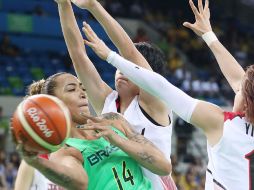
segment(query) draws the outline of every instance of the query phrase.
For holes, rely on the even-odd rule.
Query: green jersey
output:
[[[144,177],[141,169],[137,162],[129,156],[119,148],[112,145],[107,141],[103,137],[96,140],[87,140],[72,138],[66,140],[66,144],[73,147],[77,149],[81,152],[84,159],[83,167],[86,171],[88,175],[88,190],[150,190],[152,189],[150,181]],[[120,131],[114,128],[111,128],[119,135],[124,137],[124,134]]]

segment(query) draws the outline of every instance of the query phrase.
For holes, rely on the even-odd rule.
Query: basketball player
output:
[[[174,86],[160,75],[138,66],[125,59],[116,53],[112,51],[94,34],[85,33],[89,35],[90,42],[86,43],[103,59],[106,60],[118,69],[133,82],[151,94],[162,100],[177,114],[186,121],[197,127],[201,128],[204,132],[208,140],[209,172],[212,176],[213,184],[206,184],[206,190],[214,189],[243,190],[253,190],[254,172],[254,116],[253,105],[254,87],[253,83],[254,77],[254,65],[250,66],[247,70],[241,82],[241,87],[235,99],[235,104],[233,110],[242,111],[237,113],[226,112],[219,107],[213,104],[204,101],[200,101],[189,96],[179,89]],[[206,1],[204,11],[208,9],[208,1]]]
[[[62,28],[66,44],[77,74],[82,83],[85,87],[90,101],[97,114],[112,112],[122,113],[128,121],[133,126],[135,131],[143,135],[157,146],[170,161],[171,147],[171,141],[172,127],[170,124],[170,119],[171,111],[159,100],[140,89],[118,71],[115,76],[116,91],[110,88],[101,78],[96,69],[88,57],[84,48],[83,39],[75,19],[71,5],[70,0],[57,0],[60,19]],[[124,57],[146,68],[151,70],[151,66],[157,72],[162,72],[163,68],[164,60],[162,52],[157,48],[146,43],[140,43],[135,46],[129,37],[122,28],[105,10],[96,0],[76,0],[75,3],[79,7],[88,9],[93,15],[102,25],[113,42]],[[174,189],[174,185],[169,177],[161,178],[144,169],[145,174],[152,182],[154,189],[163,190],[166,183],[169,189]],[[90,31],[90,27],[86,24],[83,30]]]
[[[245,71],[241,66],[230,53],[220,42],[216,36],[213,32],[210,22],[210,13],[208,4],[208,0],[205,7],[203,7],[202,1],[198,0],[198,8],[195,7],[194,3],[190,0],[190,5],[195,16],[196,21],[192,24],[188,22],[184,22],[184,26],[194,31],[198,36],[202,37],[209,47],[213,53],[223,73],[236,95],[233,108],[233,112],[244,112],[244,106],[240,100],[243,99],[242,91],[241,84],[242,86],[242,81],[245,75]],[[216,181],[217,181],[216,176],[217,175],[223,176],[227,175],[227,171],[219,170],[221,171],[214,171],[213,167],[215,160],[220,160],[218,155],[213,151],[213,147],[208,145],[209,158],[209,162],[206,174],[206,189],[211,189]],[[253,158],[250,153],[249,157],[250,161],[250,170],[249,185],[249,189],[254,189],[253,167],[254,167],[251,163],[251,157],[253,161]],[[253,137],[253,128],[246,129],[246,133],[251,133]],[[231,175],[235,176],[235,173],[231,173]],[[239,180],[243,181],[243,176]],[[245,100],[247,102],[249,101],[246,97]],[[237,169],[233,171],[238,172]],[[233,148],[238,148],[237,146]],[[233,157],[229,159],[234,159]],[[215,173],[218,172],[219,174]]]
[[[29,145],[21,143],[18,147],[22,154],[25,161],[30,165],[35,168],[53,182],[65,188],[74,190],[85,189],[97,190],[106,189],[114,190],[121,189],[152,189],[150,181],[144,177],[140,165],[159,175],[168,175],[171,171],[171,165],[168,160],[164,157],[163,153],[141,135],[132,131],[128,123],[120,114],[114,113],[103,114],[98,118],[89,117],[89,123],[84,126],[80,127],[87,122],[87,118],[83,115],[89,113],[88,104],[85,91],[76,77],[67,73],[58,73],[45,80],[38,81],[31,85],[29,90],[34,94],[49,94],[57,97],[63,101],[69,109],[72,117],[72,126],[70,136],[66,143],[66,146],[55,152],[50,154],[49,160],[37,157],[36,153],[26,151]],[[77,128],[82,128],[82,131]]]

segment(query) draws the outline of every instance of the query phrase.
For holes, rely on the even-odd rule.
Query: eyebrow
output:
[[[76,86],[78,85],[75,83],[70,83],[68,84],[64,87],[71,86]],[[85,89],[86,91],[86,88],[84,88],[83,84],[82,86],[82,83],[77,84],[79,85],[79,87],[81,87]]]
[[[76,86],[78,84],[74,83],[70,83],[65,86]]]

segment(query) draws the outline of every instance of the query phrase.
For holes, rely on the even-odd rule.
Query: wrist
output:
[[[93,2],[89,4],[90,5],[85,8],[92,13],[97,10],[98,6],[100,6],[100,3],[97,1],[93,1]]]
[[[207,32],[203,34],[202,33],[202,38],[206,43],[209,47],[213,42],[218,41],[218,39],[214,33],[213,31],[208,31],[210,32]]]
[[[36,167],[38,165],[39,161],[39,160],[38,156],[30,157],[24,156],[23,158],[26,162],[28,164],[33,167]]]
[[[106,59],[106,60],[108,63],[112,63],[113,60],[116,54],[117,53],[113,51],[109,51],[107,56]]]

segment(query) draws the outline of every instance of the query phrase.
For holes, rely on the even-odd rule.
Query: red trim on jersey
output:
[[[173,180],[171,176],[162,176],[160,177],[161,181],[161,182],[163,186],[164,190],[177,190],[177,188],[174,181]]]
[[[49,160],[47,159],[49,159],[49,155],[47,154],[40,154],[39,157],[42,158]]]
[[[240,112],[224,112],[224,122],[229,119],[230,120],[234,119],[236,117],[240,117],[240,118],[244,117],[244,114]]]

